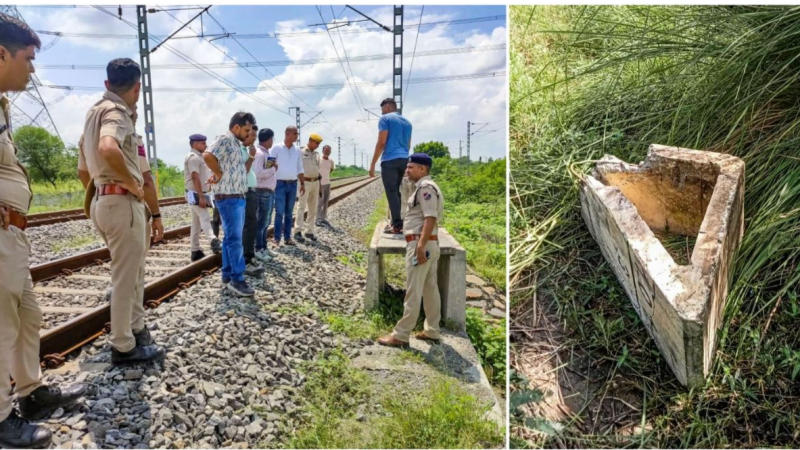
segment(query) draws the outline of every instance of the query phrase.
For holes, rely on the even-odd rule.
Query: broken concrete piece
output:
[[[638,165],[628,164],[612,156],[605,156],[598,162],[591,176],[586,176],[581,187],[581,213],[588,228],[672,370],[683,385],[693,385],[702,383],[711,366],[716,343],[716,335],[728,290],[729,267],[743,235],[744,161],[732,155],[657,145],[649,146],[648,157]],[[653,231],[697,236],[689,265],[677,265]]]

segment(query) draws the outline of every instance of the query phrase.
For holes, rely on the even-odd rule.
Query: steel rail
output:
[[[28,222],[27,227],[29,228],[63,222],[88,219],[85,214],[83,208],[77,208],[75,209],[63,210],[32,214],[27,215]],[[186,203],[184,196],[176,196],[159,199],[159,206],[161,207],[177,205]],[[355,175],[353,176],[334,178],[330,180],[333,182],[339,180],[363,177],[362,175]]]
[[[84,313],[42,333],[40,339],[40,359],[45,367],[56,367],[64,362],[67,355],[108,332],[110,317],[110,305],[104,304]],[[215,270],[221,265],[221,255],[213,254],[178,269],[161,278],[146,284],[144,290],[144,302],[146,307],[155,308],[161,303]],[[336,187],[337,195],[331,197],[329,204],[334,204],[342,200],[378,179],[377,177],[345,183]],[[173,237],[185,235],[189,226],[169,231]],[[64,266],[61,270],[50,269],[45,273],[61,274]],[[341,188],[357,184],[359,184],[341,193]],[[60,261],[64,265],[64,259],[38,266],[52,265]],[[108,260],[108,249],[99,249],[105,252],[105,259]],[[41,269],[38,276],[44,276],[45,271]],[[85,257],[84,261],[89,261],[89,257]],[[90,264],[98,260],[91,259]],[[273,231],[271,226],[269,232]]]

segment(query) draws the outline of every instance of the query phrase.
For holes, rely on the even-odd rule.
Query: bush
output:
[[[506,378],[506,331],[505,322],[501,321],[497,326],[486,321],[481,310],[469,307],[466,312],[466,325],[467,333],[480,358],[488,378],[493,384],[503,386]]]

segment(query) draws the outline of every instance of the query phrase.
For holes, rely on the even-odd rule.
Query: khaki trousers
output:
[[[40,380],[39,355],[40,341],[39,334],[42,312],[36,300],[29,268],[29,242],[23,231],[11,225],[7,231],[0,228],[0,421],[6,420],[12,409],[10,376],[16,381],[15,391],[20,396],[26,396],[42,384]]]
[[[404,300],[404,315],[396,325],[392,334],[396,339],[407,342],[419,316],[421,301],[425,312],[424,330],[429,337],[438,338],[440,333],[439,324],[441,317],[441,301],[438,288],[437,277],[438,262],[440,254],[440,249],[437,241],[428,241],[425,248],[429,253],[428,259],[424,264],[412,265],[412,259],[415,254],[416,246],[418,241],[407,242],[406,253],[406,292]]]
[[[129,195],[106,195],[97,197],[92,202],[92,212],[91,216],[96,228],[109,249],[111,257],[111,276],[112,290],[110,310],[111,320],[110,342],[112,347],[121,352],[128,352],[136,346],[133,331],[144,328],[144,308],[142,303],[144,283],[144,258],[150,243],[145,241],[149,234],[145,217],[145,205]]]
[[[210,215],[207,208],[203,208],[197,205],[191,205],[192,217],[192,222],[190,230],[190,239],[191,251],[197,251],[201,250],[200,239],[200,234],[203,233],[211,240],[215,237],[212,228]]]
[[[308,216],[307,220],[310,225],[309,227],[312,231],[316,220],[320,185],[319,180],[311,182],[305,182],[305,193],[299,198],[298,207],[298,211],[296,215],[296,232],[303,232],[305,223],[304,214],[308,207]]]
[[[331,184],[320,185],[320,189],[319,204],[317,210],[317,218],[321,220],[326,220],[327,218],[328,205],[330,198]]]

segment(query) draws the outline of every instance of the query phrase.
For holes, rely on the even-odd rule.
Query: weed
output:
[[[399,382],[390,393],[379,389],[364,371],[353,368],[345,354],[337,350],[329,353],[308,366],[306,383],[301,392],[305,419],[288,442],[288,447],[295,448],[467,448],[494,447],[502,444],[503,436],[501,428],[485,417],[489,408],[445,378],[438,378],[421,392]]]
[[[608,398],[623,393],[642,400],[617,418],[588,407],[576,412],[563,430],[531,445],[558,446],[653,446],[657,447],[784,446],[796,443],[800,406],[789,400],[798,396],[797,328],[790,293],[796,293],[800,282],[800,160],[794,155],[800,140],[800,108],[796,102],[798,61],[793,50],[800,25],[800,10],[784,7],[665,7],[643,6],[607,7],[536,7],[511,7],[510,192],[510,267],[514,310],[521,311],[534,298],[540,309],[552,310],[555,321],[568,331],[559,345],[567,364],[593,381],[586,402],[623,404]],[[585,173],[604,152],[631,162],[642,160],[650,142],[724,152],[741,157],[746,162],[745,229],[743,240],[731,270],[731,283],[720,329],[717,354],[705,385],[689,390],[677,383],[582,222],[579,212],[577,173]],[[692,241],[683,239],[666,247],[688,254]],[[526,341],[520,338],[512,348],[524,351]],[[575,366],[574,355],[580,354],[585,363]]]

